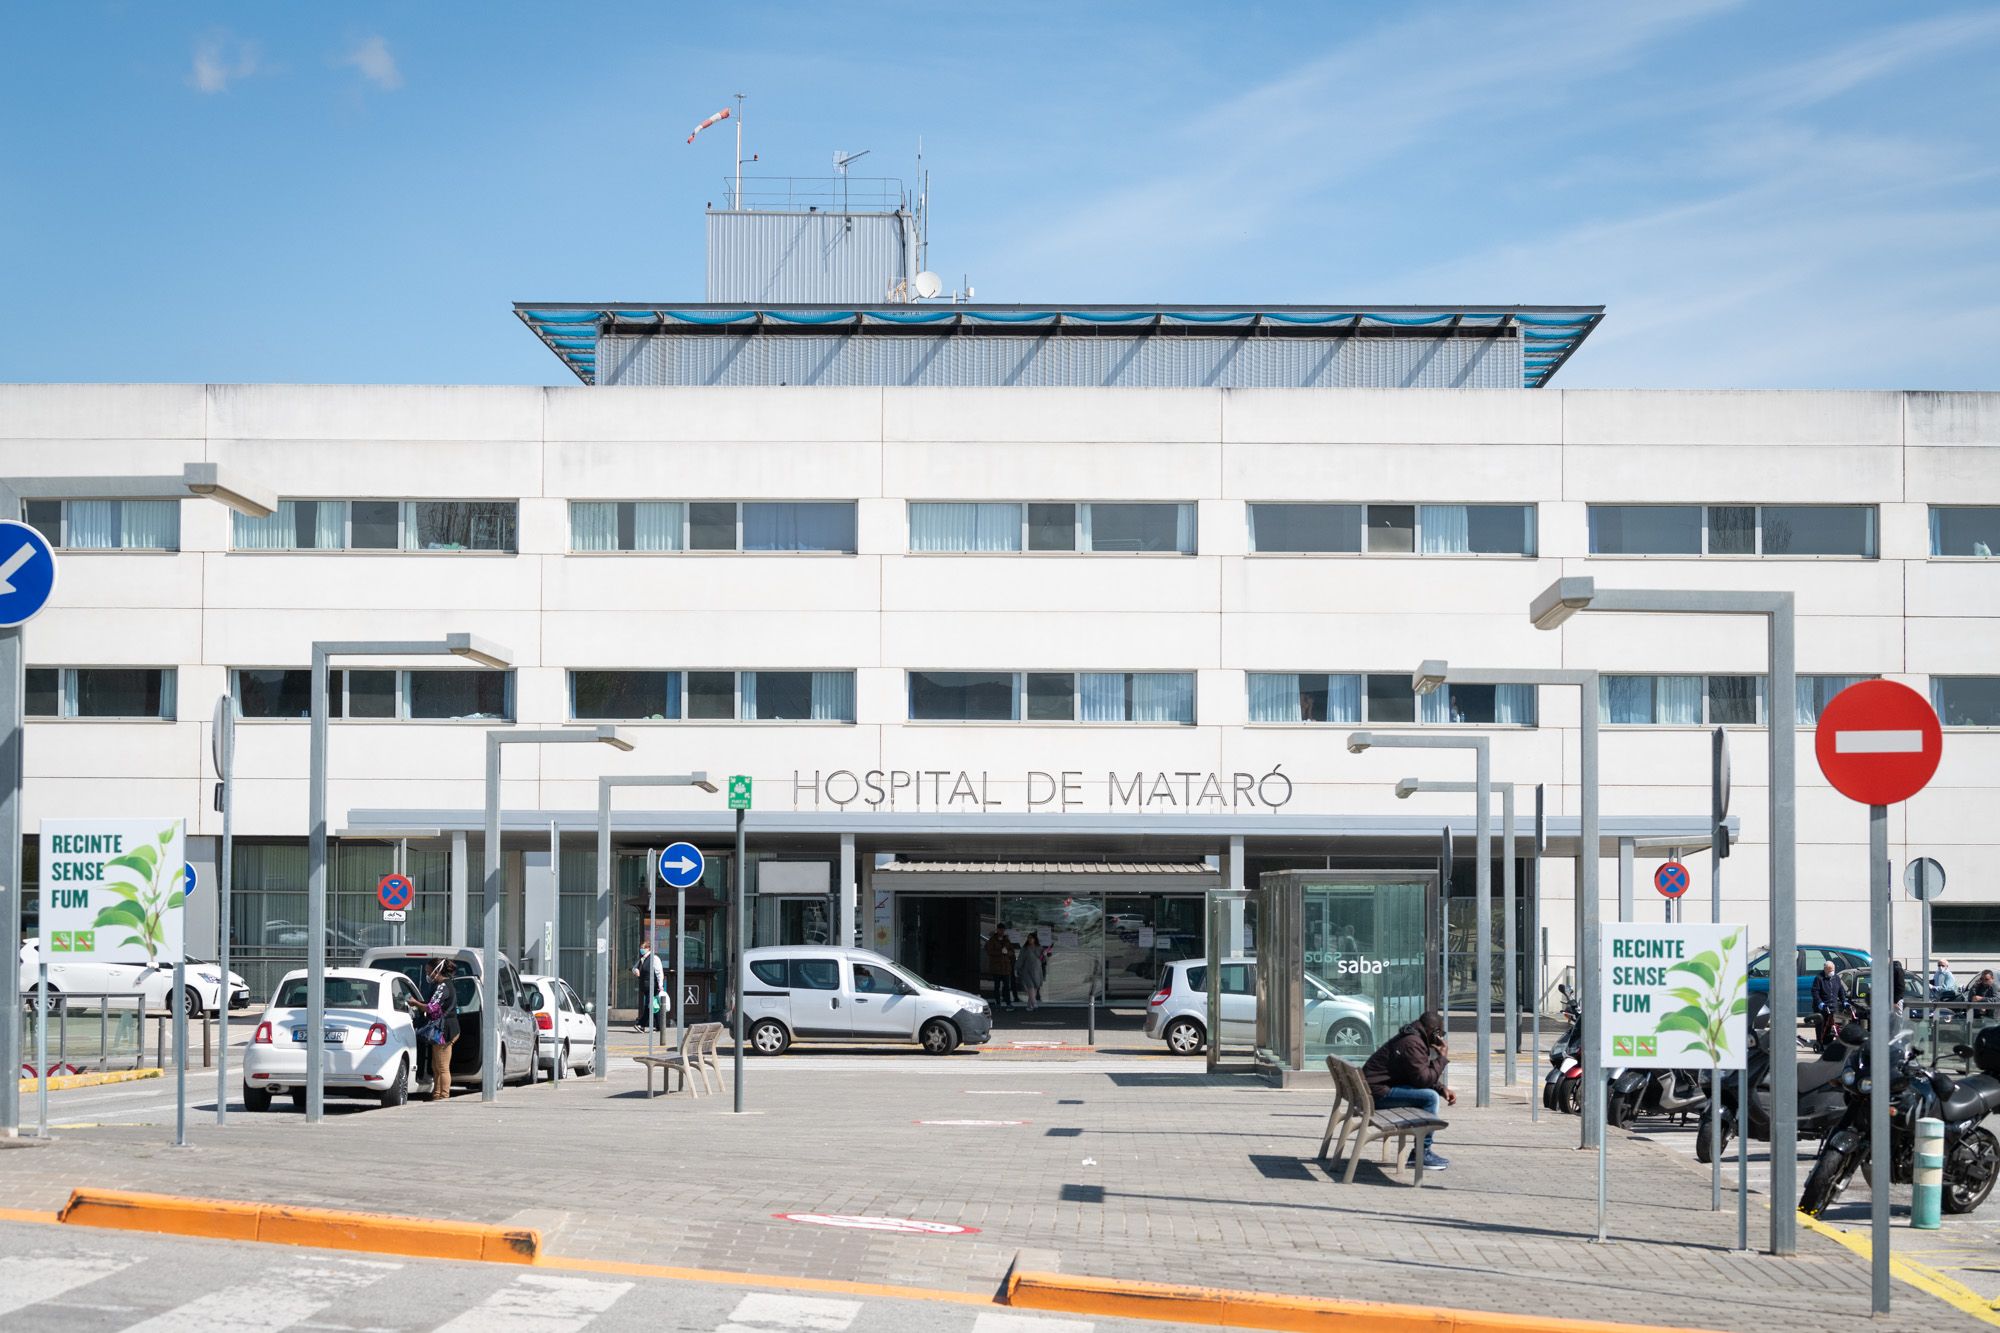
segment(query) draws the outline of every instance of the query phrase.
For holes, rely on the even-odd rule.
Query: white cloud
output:
[[[382,36],[374,35],[359,42],[337,63],[354,67],[365,80],[386,91],[393,91],[400,88],[404,81],[393,54]]]
[[[225,92],[233,82],[260,72],[261,54],[256,43],[237,38],[226,29],[217,29],[204,36],[196,45],[188,84],[204,95]]]

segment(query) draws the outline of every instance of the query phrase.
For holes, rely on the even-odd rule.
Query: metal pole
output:
[[[1737,1251],[1747,1252],[1749,1248],[1748,1240],[1747,1171],[1751,1099],[1755,1092],[1750,1086],[1747,1067],[1739,1074],[1737,1105]]]
[[[1475,1022],[1477,1030],[1475,1072],[1475,1106],[1481,1108],[1491,1105],[1491,1076],[1492,960],[1491,955],[1492,845],[1490,747],[1483,737],[1475,746],[1475,826],[1477,919],[1475,927]]]
[[[1790,976],[1796,954],[1796,739],[1794,598],[1783,592],[1768,616],[1770,666],[1767,715],[1770,785],[1770,944],[1775,983],[1780,959]],[[1796,1253],[1797,1141],[1798,1065],[1794,1055],[1798,1013],[1796,985],[1770,986],[1774,1051],[1772,1086],[1770,1247],[1773,1255],[1788,1256]],[[1888,1159],[1886,1153],[1876,1159],[1886,1187]],[[1886,1236],[1877,1248],[1886,1263]]]
[[[675,998],[673,1010],[675,1018],[675,1041],[678,1048],[682,1037],[687,992],[685,982],[685,951],[686,889],[676,887],[675,965]]]
[[[1441,891],[1440,896],[1441,918],[1441,979],[1440,1014],[1443,1026],[1443,1037],[1448,1048],[1450,1038],[1451,992],[1450,959],[1450,902],[1453,873],[1453,847],[1451,831],[1448,824],[1442,828],[1440,866]],[[1218,1020],[1215,1025],[1219,1034],[1221,1025]],[[1217,1008],[1211,1007],[1210,1014],[1219,1012]]]
[[[1720,870],[1723,850],[1721,843],[1726,837],[1723,784],[1726,758],[1726,736],[1723,728],[1717,726],[1712,733],[1710,850],[1711,872],[1711,924],[1719,924],[1721,920],[1721,891]],[[1721,1074],[1713,1071],[1711,1080],[1710,1151],[1712,1169],[1711,1192],[1712,1211],[1721,1211],[1721,1125],[1722,1113]],[[1738,1074],[1739,1087],[1748,1082],[1749,1074],[1747,1067]],[[1739,1092],[1739,1130],[1746,1133],[1748,1128],[1741,1116],[1741,1096]],[[1743,1185],[1739,1180],[1739,1194]]]
[[[216,752],[221,810],[221,840],[218,894],[218,963],[222,979],[218,1010],[218,1045],[216,1122],[219,1127],[226,1123],[229,1088],[230,975],[232,932],[233,856],[233,775],[234,705],[228,693],[221,698],[218,711]]]
[[[1546,948],[1544,942],[1547,927],[1543,926],[1539,892],[1541,863],[1546,844],[1545,786],[1537,783],[1534,792],[1534,823],[1530,872],[1530,892],[1534,907],[1534,928],[1529,931],[1530,964],[1528,970],[1534,988],[1531,1009],[1532,1045],[1532,1069],[1537,1077],[1543,1077],[1541,1041],[1541,1004],[1545,987]],[[1539,1122],[1540,1097],[1530,1090],[1531,1122]]]
[[[1869,1066],[1872,1079],[1870,1113],[1872,1312],[1880,1314],[1890,1311],[1890,1235],[1891,1153],[1889,1136],[1890,1036],[1896,1021],[1890,939],[1890,880],[1886,805],[1869,806],[1869,859],[1871,973]],[[1774,1215],[1788,1198],[1774,1193]],[[1778,992],[1779,973],[1774,965],[1772,993]],[[1774,693],[1774,701],[1791,699],[1789,690],[1780,697]]]
[[[46,1044],[46,1027],[48,1008],[48,964],[46,952],[38,948],[38,991],[36,1005],[36,1067],[38,1083],[38,1137],[48,1139],[48,1098]],[[138,1038],[141,1055],[139,1064],[143,1065],[143,1020]]]
[[[734,1110],[741,1113],[744,1108],[743,1071],[744,1045],[744,1017],[741,988],[745,942],[746,863],[745,810],[740,808],[735,811],[734,912],[730,990],[734,1045],[733,1062],[734,1088]]]
[[[1601,1119],[1597,1126],[1597,1242],[1602,1243],[1607,1240],[1607,1137],[1604,1124]],[[1597,1113],[1601,1117],[1606,1114],[1608,1099],[1608,1089],[1601,1089],[1597,1101]],[[1593,1043],[1601,1039],[1595,1031],[1589,1034],[1589,1041]]]
[[[1503,838],[1505,846],[1505,860],[1503,866],[1503,965],[1505,992],[1503,1013],[1505,1029],[1504,1062],[1504,1079],[1506,1086],[1513,1087],[1517,1082],[1518,996],[1521,977],[1519,971],[1516,921],[1517,903],[1516,864],[1515,783],[1502,784]]]
[[[501,737],[495,732],[487,732],[484,825],[484,856],[485,866],[482,952],[481,1101],[496,1102],[500,1084],[500,1016],[498,1006],[499,945],[501,894]]]
[[[1582,914],[1581,1007],[1587,1034],[1597,1025],[1601,986],[1598,938],[1601,912],[1599,892],[1600,833],[1599,826],[1599,705],[1595,686],[1580,688],[1580,846]],[[1593,1037],[1583,1043],[1584,1083],[1587,1103],[1582,1128],[1582,1146],[1589,1148],[1602,1138],[1599,1128],[1605,1109],[1606,1086],[1599,1042]]]
[[[1630,838],[1620,838],[1618,846],[1618,875],[1619,921],[1626,922],[1633,920],[1635,908],[1634,898],[1635,842]]]
[[[1922,972],[1924,993],[1927,997],[1931,995],[1931,978],[1932,972],[1931,949],[1931,916],[1929,899],[1926,899],[1920,903],[1922,915],[1921,947],[1922,953]],[[1936,1025],[1935,1021],[1932,1025],[1934,1048],[1936,1044]]]
[[[609,818],[610,788],[600,781],[597,820],[597,884],[593,990],[595,1001],[595,1046],[593,1074],[600,1083],[608,1078],[609,966],[611,856]]]
[[[657,892],[659,869],[655,852],[649,847],[647,853],[647,914],[644,930],[645,949],[641,958],[651,958],[656,956],[656,937]],[[649,994],[651,968],[642,965],[641,988],[639,999],[639,1015],[647,1030],[647,1056],[654,1056],[657,1019],[654,997]]]
[[[309,753],[309,783],[307,1044],[306,1123],[319,1124],[324,1114],[326,919],[327,868],[327,791],[329,692],[328,654],[320,644],[314,643],[311,666],[311,711]]]
[[[0,1137],[10,1137],[19,1132],[21,1108],[18,1075],[22,1060],[22,1025],[14,1014],[24,987],[18,950],[23,937],[23,862],[21,837],[24,670],[23,630],[18,626],[0,629],[0,915],[5,916],[4,939],[0,939],[0,992],[10,1010],[6,1023],[0,1023],[0,1065],[8,1074],[0,1080]],[[19,497],[12,487],[0,482],[0,519],[19,520]],[[47,942],[43,939],[39,953],[46,954]]]
[[[175,962],[173,976],[174,996],[172,1002],[174,1037],[176,1056],[176,1114],[174,1143],[176,1147],[187,1147],[186,1133],[187,1107],[186,1095],[187,1041],[187,1009],[185,983],[185,956]]]
[[[545,960],[552,983],[550,994],[546,997],[550,1006],[555,1045],[552,1062],[552,1081],[558,1084],[565,1078],[564,1038],[562,1030],[561,975],[560,970],[561,924],[560,834],[557,821],[550,820],[551,919],[548,924],[548,956]]]

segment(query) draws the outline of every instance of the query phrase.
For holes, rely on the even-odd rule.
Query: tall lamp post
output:
[[[15,1017],[21,988],[19,952],[23,925],[21,821],[25,651],[22,625],[0,626],[0,914],[5,916],[5,938],[0,943],[0,993],[8,1010],[0,1028],[0,1108],[0,1137],[13,1137],[20,1128],[19,1089],[16,1076],[23,1065],[21,1026]],[[23,500],[80,498],[150,500],[212,499],[251,517],[268,517],[278,506],[275,494],[212,463],[188,463],[178,476],[43,476],[0,479],[0,520],[20,521]],[[225,974],[223,1005],[227,1005],[227,979]]]
[[[1577,963],[1583,1012],[1594,1015],[1598,997],[1595,964],[1600,915],[1599,890],[1598,671],[1586,669],[1483,669],[1452,666],[1441,660],[1425,660],[1413,675],[1413,688],[1417,694],[1427,694],[1448,683],[1574,687],[1580,694],[1579,837],[1579,883],[1577,889]],[[1580,1143],[1585,1148],[1597,1147],[1597,1110],[1604,1096],[1602,1067],[1595,1044],[1586,1041],[1583,1056],[1584,1099]]]
[[[1553,630],[1581,611],[1652,614],[1753,615],[1765,618],[1767,635],[1768,671],[1766,722],[1769,756],[1769,947],[1772,960],[1793,959],[1796,954],[1796,752],[1794,595],[1788,591],[1598,590],[1592,577],[1559,578],[1532,601],[1529,616],[1536,628]],[[1789,1256],[1796,1251],[1796,1223],[1791,1201],[1797,1197],[1797,1064],[1788,1058],[1773,1061],[1772,1082],[1770,1252]],[[1775,983],[1770,987],[1771,1031],[1781,1050],[1788,1052],[1797,1024],[1797,989]]]
[[[1475,929],[1475,1007],[1477,1035],[1475,1046],[1475,1106],[1490,1106],[1491,1090],[1491,822],[1490,745],[1487,736],[1456,737],[1370,733],[1366,731],[1351,733],[1346,744],[1351,753],[1362,753],[1371,748],[1403,748],[1471,750],[1475,757],[1475,787],[1477,806],[1475,821],[1477,919]],[[1450,885],[1442,886],[1446,904],[1446,928],[1448,932]],[[1444,980],[1444,1005],[1449,1009],[1449,976]]]
[[[454,633],[437,640],[315,641],[312,645],[310,694],[308,904],[307,1123],[319,1123],[324,1111],[324,1031],[326,954],[327,789],[330,657],[457,656],[490,668],[503,668],[511,664],[511,651],[472,634]]]
[[[600,743],[625,752],[634,748],[612,725],[591,726],[520,731],[494,730],[487,731],[484,822],[485,883],[483,897],[482,970],[487,990],[488,1021],[481,1023],[482,1102],[496,1102],[501,1080],[497,990],[501,896],[501,801],[502,747],[509,743],[534,744]],[[598,1016],[600,1034],[605,1016]]]
[[[1518,950],[1515,919],[1517,910],[1516,867],[1517,848],[1515,813],[1515,784],[1511,782],[1491,782],[1489,787],[1500,795],[1502,810],[1502,839],[1504,844],[1502,905],[1503,909],[1503,967],[1507,975],[1503,1013],[1503,1024],[1506,1036],[1504,1051],[1504,1085],[1511,1087],[1516,1083],[1516,1047],[1518,1040],[1518,987],[1516,973]],[[1395,794],[1400,800],[1421,792],[1476,794],[1477,783],[1425,780],[1406,778],[1396,783]],[[1490,845],[1481,847],[1481,855],[1490,858],[1492,849]],[[1539,921],[1539,905],[1537,901],[1536,917]]]
[[[601,1081],[608,1077],[608,1032],[610,1007],[609,954],[611,910],[611,803],[613,790],[622,787],[694,787],[712,794],[718,790],[704,772],[670,775],[599,776],[596,830],[597,834],[597,885],[594,984],[596,1014],[595,1077]],[[676,1015],[685,1000],[684,994],[675,996]],[[650,864],[647,868],[648,876],[658,873]]]

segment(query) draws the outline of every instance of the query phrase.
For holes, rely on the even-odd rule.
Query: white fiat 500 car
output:
[[[523,1004],[533,1016],[537,1027],[538,1067],[553,1074],[559,1053],[566,1069],[582,1075],[594,1072],[597,1037],[597,1025],[592,1012],[595,1006],[581,1000],[567,982],[551,976],[524,974],[519,977]]]
[[[69,994],[71,1009],[136,1008],[142,997],[148,1009],[163,1012],[169,1010],[174,970],[170,963],[152,965],[79,959],[72,961],[68,955],[53,952],[49,958],[49,991],[53,1008],[54,997]],[[220,1011],[225,988],[221,971],[215,964],[189,957],[184,974],[189,1014]],[[20,948],[21,983],[25,992],[37,988],[40,964],[39,939],[30,938]],[[250,1007],[250,991],[244,978],[232,971],[228,976],[228,1004],[232,1012]]]
[[[1164,1040],[1173,1054],[1192,1055],[1202,1051],[1208,1036],[1206,960],[1188,959],[1169,963],[1148,1006],[1144,1029],[1146,1036]],[[1317,976],[1305,972],[1306,993],[1304,1022],[1308,1041],[1319,1040],[1346,1059],[1361,1059],[1374,1047],[1374,1006],[1363,998],[1338,994]],[[1241,1044],[1255,1041],[1257,960],[1240,958],[1221,961],[1222,1039]]]
[[[325,977],[325,1095],[372,1098],[389,1107],[403,1104],[414,1086],[429,1087],[429,1070],[419,1066],[414,1022],[405,1002],[417,996],[410,979],[398,973],[368,968],[328,968]],[[278,985],[273,1001],[258,1023],[243,1056],[243,1097],[246,1108],[255,1113],[269,1110],[273,1096],[284,1091],[302,1108],[306,1097],[308,995],[306,970],[289,972]]]

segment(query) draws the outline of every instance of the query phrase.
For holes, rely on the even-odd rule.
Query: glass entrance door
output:
[[[1079,1005],[1086,1004],[1095,986],[1103,994],[1106,928],[1104,899],[1092,896],[1002,895],[999,900],[999,918],[1018,947],[1026,947],[1031,934],[1045,957],[1041,1004]]]

